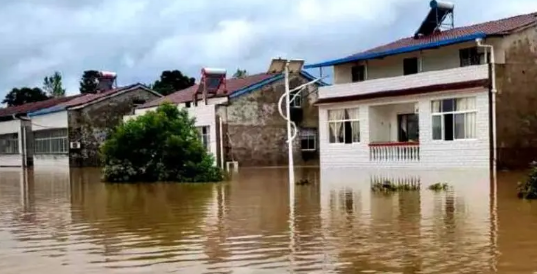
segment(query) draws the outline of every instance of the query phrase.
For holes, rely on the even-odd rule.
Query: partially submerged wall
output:
[[[533,27],[507,37],[502,41],[501,46],[505,52],[505,64],[497,65],[497,128],[498,168],[526,168],[531,161],[537,160],[537,33],[537,28]]]
[[[131,114],[134,107],[134,102],[141,101],[147,101],[157,99],[156,95],[144,89],[136,89],[107,99],[78,110],[71,110],[69,113],[69,136],[70,142],[81,142],[81,149],[73,150],[70,151],[70,165],[74,167],[101,166],[99,151],[101,146],[108,136],[111,131],[123,120],[123,116]]]
[[[277,104],[285,89],[283,80],[280,80],[252,92],[230,100],[228,104],[218,107],[217,115],[222,118],[225,124],[225,161],[238,161],[240,166],[283,166],[288,164],[287,135],[286,121],[279,114]],[[315,85],[303,91],[301,111],[294,111],[296,115],[299,129],[308,127],[318,129],[318,110],[313,104],[317,97],[317,89]],[[303,153],[300,148],[300,134],[294,141],[294,157],[296,165],[318,165],[318,151]],[[304,77],[294,77],[290,82],[292,88],[308,82]]]

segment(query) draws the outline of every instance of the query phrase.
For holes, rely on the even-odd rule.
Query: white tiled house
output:
[[[509,53],[516,42],[522,39],[536,41],[535,14],[529,14],[476,25],[426,33],[403,39],[347,57],[306,66],[310,68],[333,67],[333,85],[319,88],[319,109],[320,163],[322,168],[386,167],[434,169],[438,168],[487,169],[497,167],[493,151],[496,147],[496,142],[503,143],[502,136],[498,139],[493,123],[496,117],[494,99],[503,93],[491,80],[500,78],[494,73],[497,67],[509,68]],[[495,53],[491,56],[491,49],[478,46],[478,39],[485,45],[492,45]],[[495,59],[494,66],[490,65],[491,57]],[[425,22],[417,33],[424,29]]]

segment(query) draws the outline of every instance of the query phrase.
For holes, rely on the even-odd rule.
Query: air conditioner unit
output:
[[[70,142],[70,149],[80,149],[81,147],[81,146],[80,142]]]

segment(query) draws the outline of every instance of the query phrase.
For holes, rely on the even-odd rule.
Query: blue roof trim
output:
[[[60,112],[66,109],[66,107],[62,106],[55,106],[51,107],[28,113],[27,116],[29,117],[33,117],[50,114],[58,112]]]
[[[380,52],[359,54],[343,58],[338,59],[315,64],[312,64],[304,66],[305,69],[331,66],[339,64],[357,61],[373,59],[378,58],[405,53],[421,50],[461,43],[470,41],[474,40],[478,38],[485,38],[486,34],[482,32],[478,32],[473,34],[451,39],[447,39],[429,43],[418,45],[403,47]]]
[[[280,80],[284,78],[283,74],[278,74],[274,76],[266,79],[257,83],[236,91],[229,95],[230,99],[239,97],[254,91],[264,86]],[[311,81],[318,79],[307,72],[303,71],[301,71],[301,75]],[[324,86],[328,85],[328,84],[320,80],[317,84]]]
[[[242,89],[240,89],[236,91],[229,95],[230,99],[238,97],[256,90],[264,86],[265,85],[278,81],[278,80],[283,79],[283,74],[279,74],[272,77],[259,82]]]

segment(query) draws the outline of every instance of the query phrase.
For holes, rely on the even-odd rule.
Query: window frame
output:
[[[327,117],[328,137],[328,145],[350,145],[359,144],[362,142],[361,125],[361,119],[359,114],[357,118],[346,118],[347,110],[352,109],[356,110],[360,114],[361,107],[348,107],[346,108],[335,108],[327,110]],[[331,142],[330,133],[330,123],[342,123],[343,137],[343,142]],[[346,123],[349,123],[352,131],[352,123],[354,122],[358,122],[358,140],[356,143],[353,139],[352,132],[351,132],[350,136],[351,140],[350,142],[346,142],[346,132],[345,134]],[[343,110],[345,115],[344,119],[338,120],[330,120],[330,111],[334,110]]]
[[[70,145],[67,128],[57,128],[55,129],[49,129],[34,131],[33,134],[33,151],[34,155],[61,155],[68,154],[70,149]],[[53,151],[55,150],[53,149],[56,144],[56,148],[60,148],[60,150]],[[45,137],[39,136],[41,135],[45,135]],[[58,143],[52,143],[56,141]]]
[[[477,96],[462,96],[460,97],[452,97],[448,98],[436,99],[430,101],[431,115],[431,140],[434,142],[457,142],[474,141],[479,139],[477,136],[477,117],[478,113],[477,104]],[[467,114],[469,113],[475,113],[476,117],[476,120],[474,124],[475,129],[475,137],[471,138],[457,138],[456,133],[456,128],[455,115],[460,114]],[[472,97],[475,101],[475,105],[474,109],[455,111],[456,106],[455,103],[457,99],[467,99]],[[445,116],[450,114],[453,116],[453,120],[452,125],[453,129],[453,140],[445,140]],[[434,122],[433,120],[435,116],[440,117],[441,129],[441,139],[434,139]],[[444,100],[453,100],[453,111],[442,111],[442,104]],[[440,112],[435,112],[433,106],[436,101],[440,102]]]
[[[292,100],[296,93],[297,94],[298,94],[293,101],[290,102],[291,109],[292,108],[302,108],[302,95],[301,91],[294,91],[289,93],[289,99]]]
[[[300,147],[301,151],[316,151],[318,146],[317,143],[317,129],[315,128],[305,128],[300,131]],[[309,140],[311,137],[313,140],[313,148],[310,148],[304,149],[302,145],[302,141],[303,141],[305,137]]]
[[[351,67],[351,82],[353,83],[362,82],[367,80],[367,76],[365,75],[367,74],[366,69],[367,69],[365,64],[358,64],[360,65],[355,65]],[[355,76],[359,75],[362,77],[357,77]]]
[[[420,67],[419,63],[420,61],[418,57],[411,57],[407,58],[404,58],[403,61],[403,74],[404,76],[418,74],[420,69],[418,68]],[[410,61],[414,62],[415,60],[415,72],[407,72],[407,70],[406,69],[409,64],[406,62],[412,62]]]
[[[474,46],[475,47],[470,47],[459,49],[459,55],[460,67],[464,67],[477,65],[481,65],[484,61],[481,60],[484,55],[484,53],[479,53],[479,48]],[[463,58],[463,54],[467,52],[469,57]],[[475,55],[473,58],[471,55],[475,50]],[[463,63],[467,60],[468,64]],[[477,63],[474,62],[477,60]]]
[[[198,134],[201,142],[204,147],[205,147],[207,151],[210,151],[210,137],[211,139],[210,132],[210,126],[199,126],[195,128],[198,130]],[[204,135],[206,138],[206,143],[204,143]],[[203,132],[204,129],[206,129],[206,133]]]
[[[0,137],[0,155],[15,155],[20,154],[20,148],[19,137],[18,133],[8,133],[6,134],[1,134]],[[9,143],[5,146],[4,144],[5,142]],[[8,148],[10,148],[10,151],[8,151]],[[6,149],[4,152],[4,148]],[[16,144],[13,146],[11,145]]]

